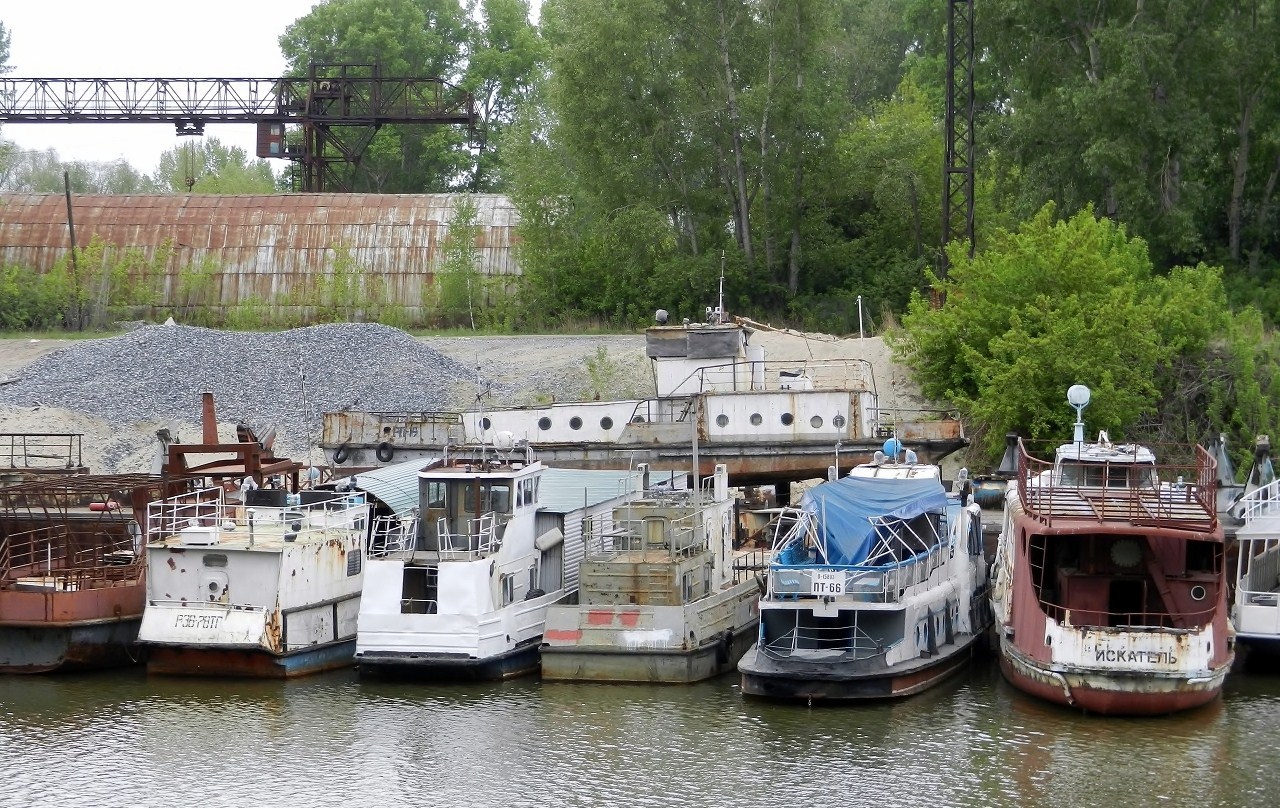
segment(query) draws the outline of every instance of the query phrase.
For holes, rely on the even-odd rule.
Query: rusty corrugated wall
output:
[[[270,302],[284,299],[291,290],[333,270],[339,248],[346,247],[359,270],[386,281],[392,298],[414,316],[429,293],[455,206],[464,196],[445,194],[285,194],[241,196],[205,195],[83,195],[71,197],[77,245],[85,248],[95,234],[112,247],[141,249],[149,258],[167,241],[175,252],[165,267],[162,305],[175,306],[181,272],[208,261],[219,270],[217,298],[224,307],[252,299]],[[70,250],[65,197],[59,194],[0,194],[0,265],[15,265],[46,272]],[[468,195],[478,209],[477,268],[482,274],[512,276],[520,274],[514,253],[518,215],[507,196]]]

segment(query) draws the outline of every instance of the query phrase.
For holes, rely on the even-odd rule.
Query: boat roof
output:
[[[1154,465],[1155,461],[1154,453],[1148,448],[1137,444],[1113,444],[1109,442],[1083,442],[1062,444],[1056,450],[1055,457],[1057,462],[1104,463],[1124,463]]]
[[[875,543],[877,529],[871,520],[876,517],[907,520],[928,512],[944,512],[950,502],[939,478],[931,476],[911,476],[877,477],[852,475],[818,485],[806,492],[800,504],[801,508],[814,514],[821,537],[825,543],[828,562],[837,565],[855,565],[864,562]]]
[[[624,495],[641,491],[644,476],[635,470],[603,470],[548,468],[543,473],[539,487],[539,510],[563,514],[587,507],[604,503]]]
[[[429,464],[435,462],[436,458],[424,459],[420,458],[377,468],[352,475],[348,478],[354,486],[355,490],[364,492],[371,499],[381,503],[395,515],[407,514],[419,503],[419,472]],[[342,481],[337,481],[336,485],[341,485]]]
[[[913,463],[882,462],[857,465],[849,472],[849,476],[900,479],[941,478],[941,472],[939,467],[933,464]]]

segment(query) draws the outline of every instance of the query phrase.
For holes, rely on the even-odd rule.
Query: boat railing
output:
[[[312,503],[296,502],[282,506],[245,506],[241,503],[226,501],[222,488],[208,488],[182,494],[148,504],[147,534],[148,542],[159,542],[171,537],[201,536],[201,543],[243,535],[253,542],[255,530],[281,534],[287,541],[295,541],[332,530],[363,530],[367,524],[368,507],[362,494],[356,493],[337,498]]]
[[[769,553],[763,549],[754,549],[750,551],[740,553],[734,556],[731,566],[733,584],[737,585],[750,578],[759,580],[768,569]]]
[[[797,626],[763,644],[763,652],[770,657],[783,658],[798,656],[817,656],[838,655],[845,659],[862,660],[885,654],[896,642],[888,645],[868,634],[858,626],[854,625],[822,626],[809,625]]]
[[[1280,534],[1272,534],[1265,537],[1238,538],[1238,567],[1236,593],[1236,602],[1260,606],[1280,606]]]
[[[1132,611],[1115,612],[1092,609],[1072,608],[1040,598],[1039,605],[1047,616],[1062,625],[1078,628],[1104,628],[1138,630],[1189,630],[1208,624],[1217,613],[1217,607],[1212,604],[1201,610],[1184,612]]]
[[[780,390],[862,390],[876,392],[871,362],[861,359],[823,359],[803,358],[794,360],[773,359],[767,360],[754,360],[746,359],[702,366],[695,369],[674,389],[702,392],[717,391],[726,392],[733,391],[760,392]]]
[[[31,579],[43,582],[56,591],[81,591],[109,587],[116,582],[137,579],[144,562],[134,551],[131,538],[113,538],[104,534],[89,538],[69,531],[65,525],[51,525],[13,533],[0,543],[0,586],[7,586],[21,579]]]
[[[82,433],[0,433],[0,468],[31,470],[63,470],[83,468]]]
[[[1270,517],[1280,517],[1280,479],[1276,479],[1250,492],[1240,499],[1232,512],[1237,511],[1246,524],[1250,522]]]
[[[705,551],[709,545],[708,528],[700,511],[695,511],[667,521],[660,535],[652,535],[648,529],[650,521],[632,503],[619,508],[612,516],[599,515],[586,518],[583,523],[583,536],[587,560],[598,562],[614,560],[624,553],[662,553],[673,559],[689,557]],[[650,494],[646,496],[646,505],[661,505],[665,494]],[[686,502],[691,492],[679,491],[668,496],[674,502]]]
[[[1101,523],[1119,522],[1139,526],[1204,531],[1214,531],[1217,527],[1215,464],[1211,456],[1200,446],[1195,447],[1196,461],[1188,464],[1142,464],[1137,475],[1132,461],[1099,464],[1098,483],[1067,480],[1059,475],[1053,463],[1029,456],[1023,443],[1019,441],[1017,484],[1018,496],[1026,513],[1049,527],[1059,520],[1084,520]]]
[[[768,580],[768,598],[781,600],[812,599],[831,597],[863,602],[896,603],[912,587],[927,581],[934,570],[946,562],[948,554],[944,545],[939,544],[902,560],[875,565],[770,564]]]
[[[439,557],[443,560],[475,560],[496,552],[501,548],[501,539],[498,535],[495,512],[490,511],[480,516],[464,520],[462,524],[464,529],[459,531],[450,531],[449,520],[445,517],[438,518],[436,526],[439,550]]]
[[[374,520],[369,542],[368,555],[372,558],[379,558],[403,556],[411,556],[415,549],[418,521],[418,512],[416,508],[409,513],[378,516]]]

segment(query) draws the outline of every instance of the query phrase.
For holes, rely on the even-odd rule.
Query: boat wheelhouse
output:
[[[615,505],[635,495],[641,483],[636,472],[550,469],[534,458],[527,447],[504,449],[484,447],[458,449],[426,465],[419,473],[419,506],[410,526],[400,529],[398,539],[380,542],[368,564],[360,610],[356,659],[360,672],[443,678],[501,679],[537,672],[547,607],[578,589],[579,566],[583,555],[583,520],[609,513]]]
[[[356,628],[369,527],[369,508],[362,494],[324,491],[258,490],[244,502],[230,501],[221,486],[172,497],[149,505],[147,524],[147,600],[138,639],[148,647],[148,672],[164,674],[280,678],[309,674],[353,664]]]
[[[961,495],[947,494],[938,466],[919,463],[892,438],[877,461],[856,467],[848,476],[819,485],[806,493],[798,508],[781,509],[771,528],[774,536],[765,594],[760,603],[759,639],[738,664],[744,695],[813,700],[854,700],[899,697],[918,693],[966,667],[989,626],[980,508]]]
[[[586,556],[581,565],[579,590],[549,608],[541,652],[543,679],[684,683],[702,680],[733,669],[753,638],[758,620],[756,606],[760,593],[758,574],[763,565],[764,552],[735,550],[736,502],[725,466],[717,464],[712,475],[692,487],[650,484],[648,470],[643,493],[584,525]]]
[[[1085,442],[1080,413],[1089,401],[1089,389],[1075,384],[1067,396],[1077,413],[1074,442],[1059,446],[1052,462],[1032,458],[1020,440],[1016,478],[1009,486],[994,570],[992,597],[1003,674],[1016,687],[1040,698],[1100,714],[1162,714],[1197,706],[1216,697],[1233,660],[1233,638],[1227,612],[1224,533],[1216,511],[1215,462],[1201,446],[1190,448],[1188,463],[1158,463],[1151,449],[1135,444],[1113,444],[1103,432],[1095,442]]]
[[[139,661],[138,635],[145,599],[145,563],[142,551],[142,526],[148,501],[163,496],[165,483],[148,475],[110,475],[72,474],[40,477],[0,489],[0,673],[35,673],[84,670],[133,664]]]

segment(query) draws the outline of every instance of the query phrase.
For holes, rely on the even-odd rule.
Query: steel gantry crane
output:
[[[472,95],[438,78],[383,77],[377,64],[312,64],[304,77],[262,78],[0,78],[0,123],[119,123],[162,122],[174,124],[178,135],[199,135],[208,123],[251,123],[257,125],[257,157],[287,159],[299,165],[302,192],[349,191],[350,177],[376,132],[385,124],[463,124],[475,136],[478,122]],[[286,126],[301,129],[301,136],[286,136]]]

